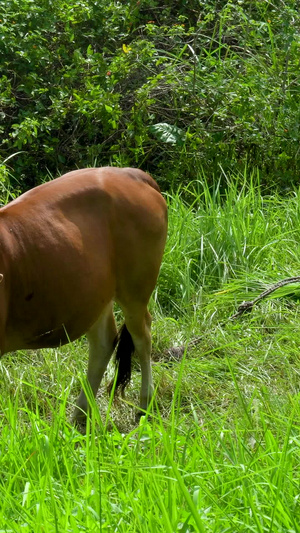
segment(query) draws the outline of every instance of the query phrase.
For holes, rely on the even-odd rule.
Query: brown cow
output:
[[[124,388],[130,377],[130,365],[131,351],[135,350],[139,357],[142,375],[140,407],[146,409],[153,391],[150,361],[151,341],[151,318],[147,306],[158,276],[166,239],[167,225],[166,204],[155,181],[147,174],[138,169],[105,167],[73,171],[30,190],[0,210],[0,354],[13,350],[55,347],[78,338],[86,332],[89,344],[88,381],[95,396],[116,343],[117,333],[113,312],[113,301],[118,302],[124,314],[125,326],[120,334],[117,356],[119,370],[116,385]],[[88,405],[85,393],[81,390],[74,415],[75,422],[84,420]]]

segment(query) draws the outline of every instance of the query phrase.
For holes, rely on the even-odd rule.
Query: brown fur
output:
[[[99,168],[78,170],[46,183],[24,194],[0,210],[0,273],[4,276],[0,285],[0,349],[2,354],[8,351],[20,349],[52,347],[71,341],[86,333],[93,346],[101,346],[98,331],[105,335],[105,351],[110,352],[111,337],[115,335],[115,327],[110,304],[116,300],[123,309],[128,330],[132,336],[143,365],[148,365],[150,318],[147,305],[157,279],[165,243],[167,227],[166,204],[155,181],[140,169]],[[92,377],[93,362],[100,366],[101,352],[98,359],[90,354],[89,371]],[[93,390],[96,395],[98,377],[103,374],[102,369],[97,372]]]

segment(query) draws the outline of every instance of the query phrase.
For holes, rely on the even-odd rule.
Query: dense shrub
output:
[[[110,164],[140,166],[157,176],[165,188],[178,183],[186,183],[204,171],[211,179],[229,169],[237,173],[247,165],[260,167],[265,182],[286,187],[299,178],[299,135],[300,100],[299,79],[300,25],[296,1],[288,0],[277,3],[243,0],[237,2],[198,0],[162,3],[155,0],[108,1],[74,0],[0,0],[0,132],[2,140],[0,156],[3,160],[17,153],[8,163],[24,189],[42,180],[47,172],[54,174],[76,167]]]

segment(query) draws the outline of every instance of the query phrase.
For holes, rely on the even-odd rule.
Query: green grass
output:
[[[136,365],[126,399],[110,403],[103,382],[85,437],[69,424],[71,410],[85,373],[87,358],[87,345],[84,339],[59,349],[11,354],[1,360],[0,425],[0,532],[56,533],[71,532],[217,532],[298,532],[300,528],[300,449],[299,358],[300,328],[297,286],[290,286],[255,307],[252,313],[232,322],[225,322],[242,300],[252,299],[268,285],[285,277],[299,274],[300,248],[299,190],[285,197],[264,194],[253,176],[246,181],[239,190],[228,177],[228,192],[209,191],[203,182],[195,182],[188,189],[169,197],[169,239],[158,285],[151,302],[153,317],[153,369],[156,392],[151,417],[143,417],[137,427],[134,421],[134,407],[138,402],[140,374]],[[199,334],[201,342],[180,361],[169,361],[165,350],[172,345],[185,344]]]

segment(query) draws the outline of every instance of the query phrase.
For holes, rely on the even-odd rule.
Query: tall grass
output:
[[[263,191],[257,176],[253,173],[249,176],[245,173],[243,186],[238,185],[241,180],[226,177],[228,185],[226,191],[221,191],[218,183],[214,189],[209,188],[205,179],[191,183],[189,187],[169,197],[169,221],[170,233],[159,283],[160,301],[169,310],[176,308],[180,312],[193,303],[202,303],[202,295],[219,289],[228,283],[241,289],[241,282],[247,290],[253,287],[262,287],[267,283],[296,274],[299,270],[300,243],[299,238],[300,221],[299,212],[300,191],[296,190],[285,197],[275,193],[267,194]]]
[[[282,277],[299,274],[299,190],[284,198],[276,194],[263,195],[261,185],[251,176],[240,189],[228,177],[228,191],[209,190],[203,179],[169,197],[169,238],[157,290],[152,301],[154,351],[158,354],[177,341],[185,342],[194,334],[204,334],[201,343],[179,361],[169,361],[157,355],[153,369],[156,391],[151,416],[143,417],[137,427],[134,421],[134,406],[138,401],[139,373],[135,372],[125,400],[109,401],[103,384],[87,428],[87,435],[82,435],[67,422],[86,367],[87,347],[84,339],[60,349],[13,354],[1,360],[0,425],[0,532],[56,533],[91,532],[146,533],[153,532],[276,532],[297,533],[299,529],[300,459],[299,354],[300,334],[296,288],[264,303],[239,321],[220,325],[239,301]]]

